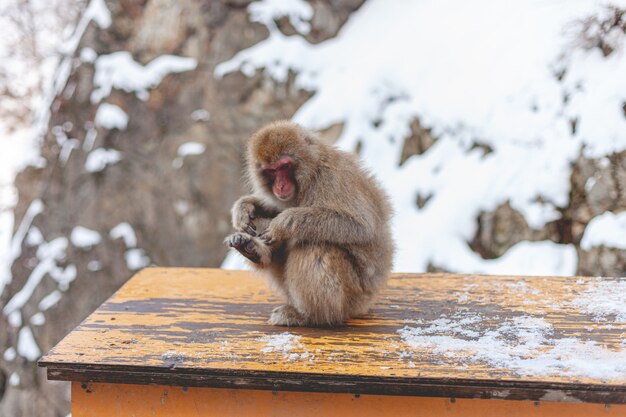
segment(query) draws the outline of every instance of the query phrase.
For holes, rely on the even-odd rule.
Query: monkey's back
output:
[[[386,280],[391,270],[395,248],[392,237],[390,224],[393,211],[388,197],[376,178],[362,164],[355,155],[342,151],[330,146],[323,145],[322,158],[324,162],[318,182],[320,188],[324,190],[323,197],[311,203],[315,206],[324,206],[336,210],[344,215],[350,216],[360,223],[366,223],[371,238],[365,242],[343,245],[343,249],[349,254],[366,290],[376,294]]]

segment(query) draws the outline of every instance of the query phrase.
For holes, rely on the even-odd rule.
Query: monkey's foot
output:
[[[271,252],[269,248],[250,235],[243,233],[235,233],[226,238],[225,242],[231,247],[235,249],[253,263],[257,264],[266,263],[271,260]]]
[[[277,307],[273,310],[269,320],[268,321],[270,324],[278,326],[299,326],[303,325],[304,321],[300,313],[293,307],[289,305],[284,305]]]

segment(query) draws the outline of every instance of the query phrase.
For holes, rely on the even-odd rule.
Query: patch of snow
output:
[[[145,254],[145,250],[136,248],[134,249],[130,249],[125,252],[125,258],[128,269],[133,270],[137,270],[150,265],[151,259]]]
[[[17,348],[17,353],[29,361],[34,362],[41,356],[41,352],[36,342],[30,327],[27,326],[20,329],[18,337]]]
[[[175,211],[179,216],[183,216],[187,215],[190,210],[190,205],[187,201],[183,200],[176,200],[173,205]]]
[[[80,142],[76,139],[67,139],[61,146],[61,150],[59,153],[59,161],[61,166],[65,166],[70,156],[72,151],[80,147]]]
[[[475,363],[486,363],[493,367],[511,370],[520,375],[561,375],[598,378],[622,378],[626,372],[626,350],[611,350],[592,341],[584,341],[574,338],[552,338],[553,330],[552,325],[539,317],[522,316],[507,320],[495,328],[485,322],[473,321],[464,325],[459,322],[464,318],[445,319],[440,325],[434,324],[429,326],[413,327],[406,326],[398,331],[401,339],[412,351],[440,356],[443,361],[464,365]],[[465,333],[465,337],[461,337],[459,328]]]
[[[119,106],[108,103],[101,103],[98,108],[94,121],[96,126],[111,130],[113,129],[124,130],[127,128],[129,117]]]
[[[468,259],[466,266],[462,270],[471,270],[480,273],[503,275],[511,274],[513,270],[515,275],[522,275],[533,276],[546,275],[546,271],[550,271],[550,275],[563,276],[575,275],[577,266],[577,254],[574,245],[557,245],[549,241],[535,242],[523,241],[513,246],[500,258],[478,262]],[[438,257],[436,253],[433,257],[433,261],[436,265]],[[442,263],[447,265],[447,257]]]
[[[582,312],[593,315],[596,321],[602,321],[609,320],[613,315],[616,322],[626,322],[626,280],[610,280],[598,279],[584,284],[585,286],[578,297],[574,299],[572,303],[575,307],[580,308]]]
[[[91,0],[85,10],[72,35],[64,44],[61,48],[61,52],[67,55],[73,55],[77,49],[84,33],[90,23],[93,21],[102,29],[106,29],[111,25],[112,21],[110,12],[107,7],[104,0]]]
[[[86,228],[82,226],[77,226],[73,228],[70,236],[70,240],[72,244],[76,247],[83,249],[87,249],[93,247],[101,242],[101,238],[100,234],[96,231]]]
[[[265,343],[265,347],[260,350],[264,353],[279,352],[279,353],[288,354],[293,349],[301,347],[300,340],[301,337],[292,334],[288,332],[282,332],[284,333],[263,336],[257,340],[260,342]]]
[[[596,158],[625,149],[626,125],[622,109],[624,97],[614,92],[626,90],[626,54],[617,52],[605,58],[599,51],[572,45],[572,26],[601,9],[602,4],[580,0],[569,1],[566,8],[560,3],[522,1],[513,4],[490,0],[469,3],[460,0],[407,2],[397,0],[369,0],[353,14],[334,39],[314,45],[299,35],[285,36],[275,27],[274,17],[291,13],[293,7],[269,1],[249,4],[250,19],[266,24],[271,36],[216,67],[216,78],[238,69],[248,77],[260,70],[278,82],[286,82],[291,71],[295,72],[295,87],[316,93],[295,113],[293,120],[311,129],[323,129],[340,122],[344,126],[336,146],[351,152],[359,145],[362,159],[389,192],[396,212],[393,229],[398,250],[393,268],[402,271],[426,271],[430,264],[452,271],[518,274],[571,275],[577,268],[577,256],[572,246],[547,241],[533,244],[524,242],[500,259],[484,260],[468,246],[476,231],[476,216],[506,202],[522,213],[531,227],[537,229],[560,216],[558,208],[568,205],[571,164],[579,155]],[[416,118],[438,139],[430,149],[398,166],[405,139],[411,135],[409,125]],[[415,195],[433,195],[422,209],[415,204]],[[487,154],[472,146],[479,141],[493,150]],[[578,120],[577,130],[573,133],[570,120]],[[443,21],[455,30],[440,30]],[[565,69],[563,77],[555,75]]]
[[[190,116],[193,121],[208,121],[210,117],[210,115],[208,111],[204,109],[197,109],[192,112]]]
[[[97,54],[93,49],[88,47],[85,47],[81,49],[80,54],[80,60],[83,62],[88,63],[94,63],[98,55]]]
[[[68,245],[68,240],[62,236],[49,242],[41,244],[37,251],[37,257],[40,261],[38,265],[32,271],[23,287],[17,292],[13,296],[4,307],[3,312],[6,316],[21,309],[30,298],[37,287],[46,274],[55,272],[59,269],[56,262],[64,259],[66,250]],[[63,271],[57,271],[60,273]]]
[[[9,385],[15,387],[19,385],[21,381],[20,378],[19,374],[17,372],[14,372],[10,375],[9,380]]]
[[[90,128],[86,128],[86,132],[85,137],[83,144],[83,150],[88,152],[92,150],[94,144],[97,137],[97,130],[92,127],[88,127]]]
[[[204,153],[207,147],[203,144],[198,142],[186,142],[178,147],[177,152],[177,157],[173,161],[173,166],[178,169],[182,167],[185,156],[196,155],[200,155]]]
[[[626,250],[626,212],[622,212],[617,214],[608,211],[593,218],[586,227],[580,245],[583,250],[590,250],[594,247],[604,246],[619,249]]]
[[[13,263],[22,253],[22,243],[31,226],[33,219],[38,215],[44,211],[44,203],[39,199],[35,199],[30,204],[19,226],[11,240],[8,256],[5,258],[0,266],[0,293],[2,293],[4,286],[12,281],[11,267]]]
[[[25,241],[26,245],[31,246],[29,247],[37,246],[44,242],[44,239],[42,234],[40,230],[35,226],[31,226],[26,237]]]
[[[112,228],[109,234],[110,238],[114,240],[122,238],[127,248],[135,248],[137,245],[137,240],[136,235],[133,228],[129,223],[124,222],[119,224]]]
[[[19,328],[22,324],[22,316],[20,311],[16,310],[9,313],[7,317],[7,321],[10,326],[15,328]]]
[[[310,4],[302,0],[261,0],[250,4],[248,8],[251,21],[261,23],[274,30],[277,30],[274,21],[283,17],[287,17],[294,28],[300,33],[305,35],[309,33],[311,28],[309,21],[313,18],[314,10]]]
[[[185,360],[186,356],[184,352],[178,352],[171,350],[167,350],[162,356],[163,360],[168,361],[178,362],[182,362]]]
[[[180,145],[177,151],[177,155],[180,157],[191,155],[200,155],[204,153],[206,149],[206,147],[204,144],[196,142],[187,142],[181,145]]]
[[[5,361],[9,362],[13,361],[16,357],[17,356],[16,351],[14,347],[10,347],[6,349],[3,354],[3,357]]]
[[[119,51],[109,54],[101,55],[95,60],[94,87],[91,96],[92,103],[98,103],[110,95],[113,88],[119,89],[128,92],[134,92],[139,99],[146,101],[149,95],[148,90],[154,88],[159,85],[163,78],[169,74],[190,71],[196,69],[197,63],[196,59],[169,55],[161,55],[144,66],[136,62],[128,51]]]
[[[96,272],[101,270],[102,268],[103,267],[101,262],[97,260],[90,260],[87,265],[87,269],[92,272]]]
[[[122,158],[121,153],[118,151],[113,149],[97,148],[89,153],[86,160],[85,165],[85,169],[89,172],[99,172],[105,169],[108,165],[112,165],[118,163]]]
[[[29,321],[31,325],[37,326],[41,326],[46,323],[45,315],[41,312],[39,312],[30,317]]]
[[[49,294],[42,299],[38,305],[39,310],[43,312],[44,311],[46,311],[57,304],[61,299],[62,298],[62,294],[59,290],[55,290]]]
[[[111,25],[112,21],[110,12],[108,9],[104,0],[92,0],[84,14],[88,18],[93,21],[97,23],[100,28],[107,28]]]
[[[59,289],[62,291],[67,291],[69,288],[69,284],[75,280],[77,275],[77,269],[74,264],[70,264],[63,268],[56,266],[50,270],[50,275],[58,284]]]

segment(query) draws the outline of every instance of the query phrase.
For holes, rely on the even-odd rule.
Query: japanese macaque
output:
[[[270,324],[286,326],[330,326],[342,324],[349,318],[366,313],[386,280],[391,268],[394,249],[389,223],[392,211],[386,195],[373,177],[360,164],[355,156],[320,142],[314,135],[297,125],[287,121],[279,121],[262,128],[251,137],[248,144],[246,175],[254,190],[253,194],[240,198],[232,207],[232,223],[237,232],[226,238],[226,243],[237,250],[249,260],[256,269],[265,272],[273,285],[285,299],[286,303],[274,309],[269,320]]]

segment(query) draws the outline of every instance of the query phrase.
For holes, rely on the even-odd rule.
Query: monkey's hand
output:
[[[277,246],[286,239],[285,230],[282,226],[281,222],[277,220],[281,217],[278,217],[271,221],[266,230],[261,233],[259,237],[267,246],[271,247],[275,247]]]
[[[256,216],[256,207],[252,196],[247,196],[239,199],[233,206],[231,211],[233,227],[238,231],[247,233],[252,236],[256,236],[256,227],[253,222]]]

